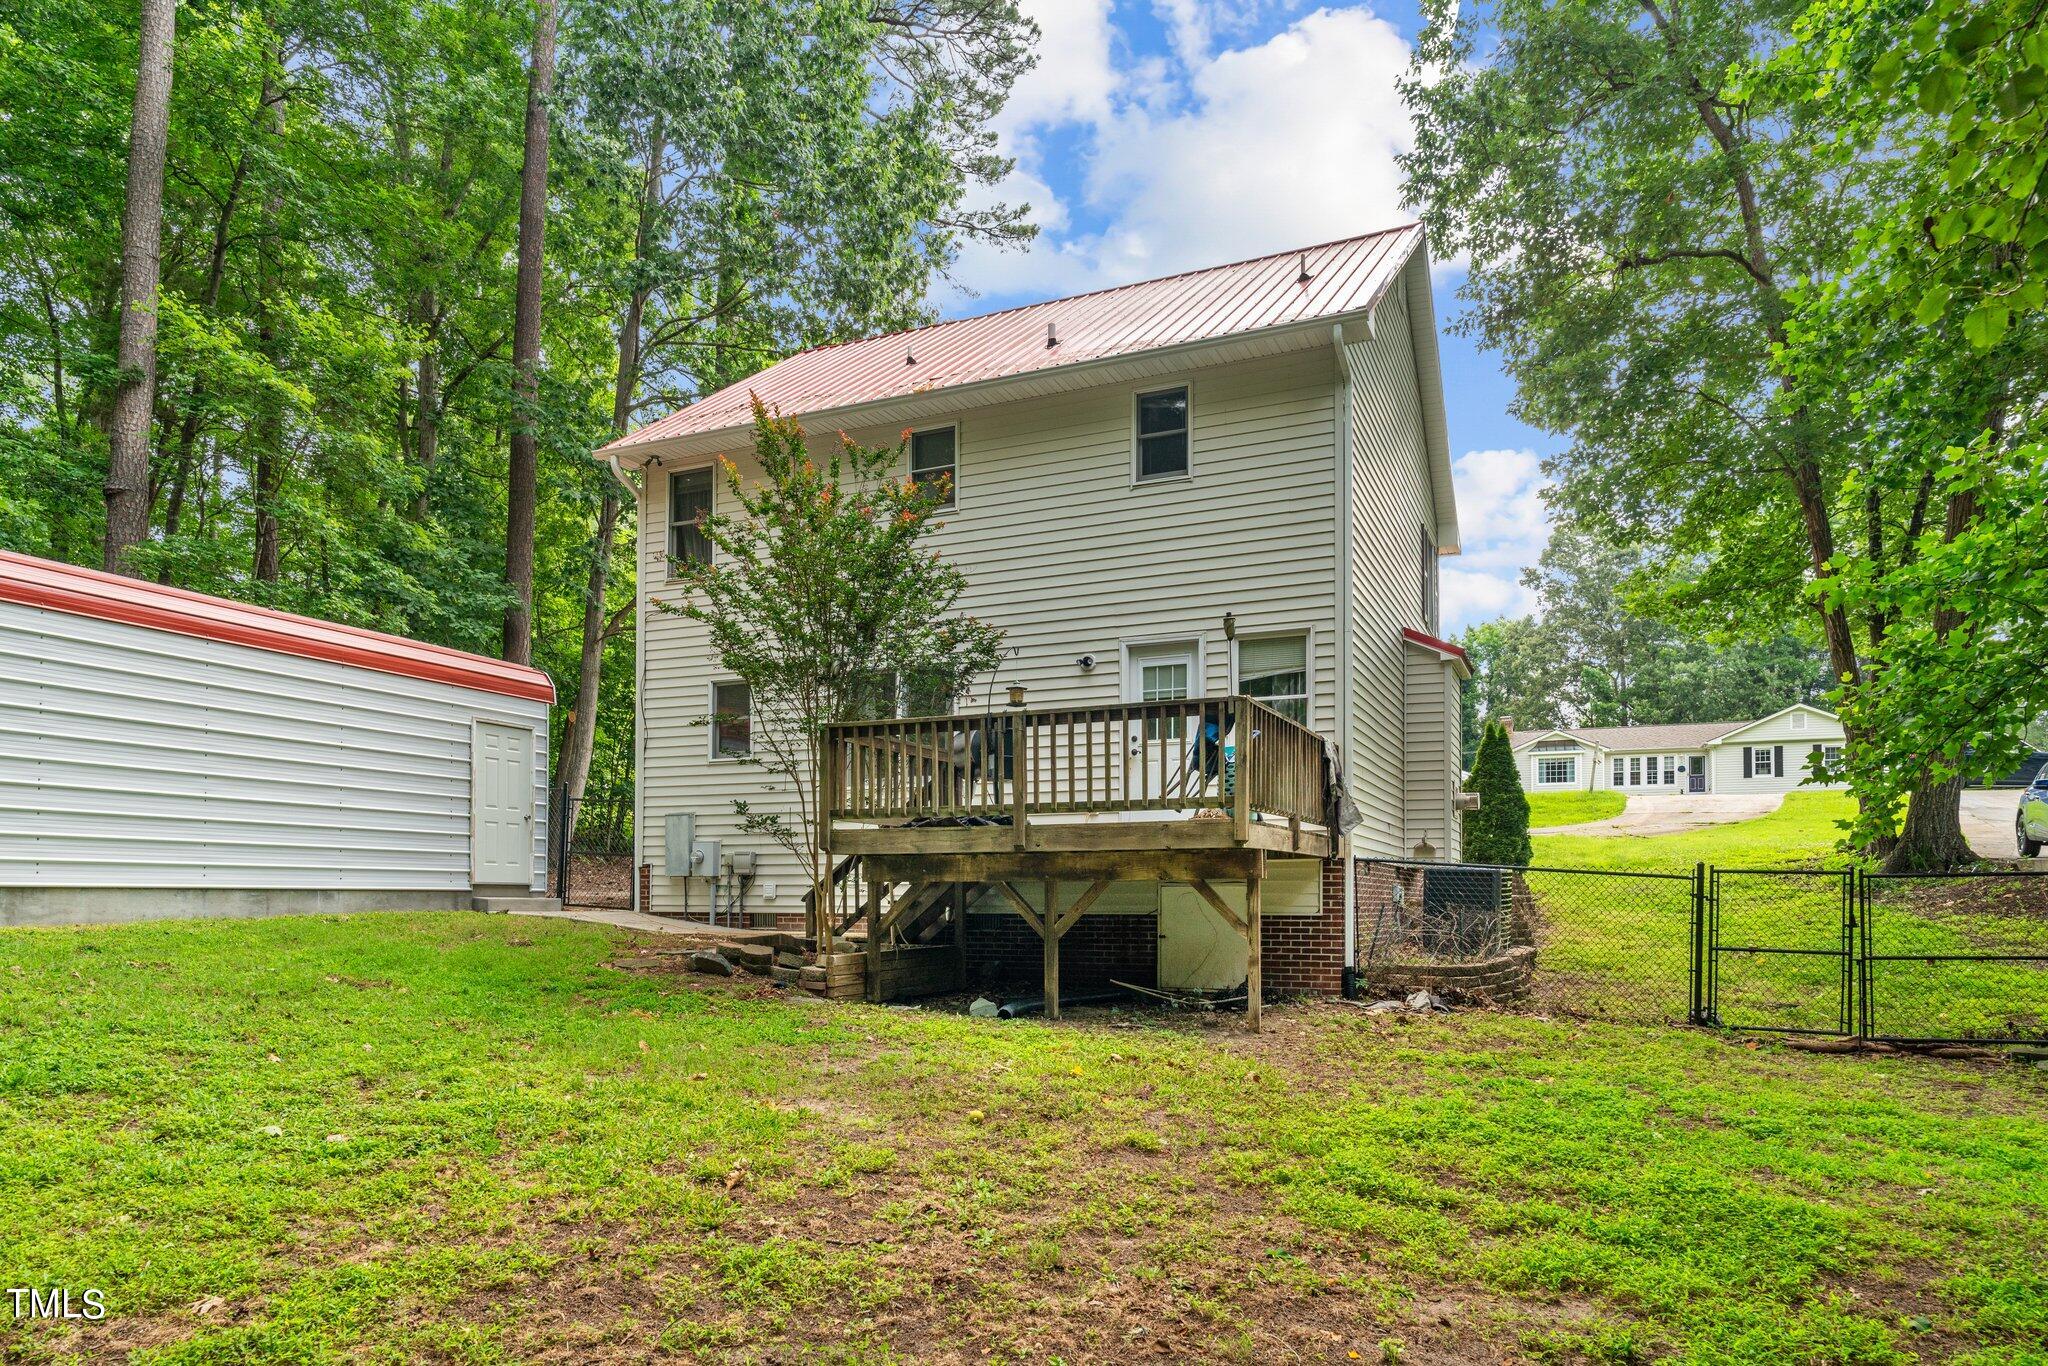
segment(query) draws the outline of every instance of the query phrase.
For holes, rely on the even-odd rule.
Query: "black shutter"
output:
[[[1745,745],[1742,749],[1742,774],[1745,779],[1753,777],[1753,750]]]
[[[1781,778],[1785,776],[1784,757],[1784,748],[1781,744],[1773,747],[1774,760],[1773,765],[1773,771],[1774,775]]]

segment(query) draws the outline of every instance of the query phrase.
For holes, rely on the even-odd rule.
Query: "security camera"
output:
[[[1090,671],[1095,667],[1096,659],[1092,654],[1085,654],[1076,661],[1079,668],[1085,672]]]

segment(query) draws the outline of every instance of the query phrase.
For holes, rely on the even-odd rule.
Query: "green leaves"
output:
[[[1963,319],[1963,332],[1968,341],[1979,350],[1989,350],[2005,336],[2011,324],[2011,310],[2002,301],[1990,300],[1976,306]]]

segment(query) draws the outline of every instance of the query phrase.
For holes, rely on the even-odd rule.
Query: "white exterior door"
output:
[[[479,885],[531,885],[533,866],[533,733],[528,729],[487,722],[477,722],[473,734],[472,783],[472,881]]]
[[[1125,797],[1157,797],[1182,783],[1185,758],[1191,740],[1180,717],[1171,717],[1131,723],[1126,744]],[[1198,695],[1199,653],[1193,641],[1130,647],[1125,689],[1127,701],[1166,701],[1183,699]]]

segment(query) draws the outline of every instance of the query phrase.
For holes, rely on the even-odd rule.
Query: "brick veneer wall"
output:
[[[1089,915],[1085,915],[1060,939],[1060,982],[1063,992],[1106,987],[1113,979],[1144,986],[1157,984],[1158,927],[1155,915]],[[1036,989],[1043,985],[1043,942],[1021,916],[1011,913],[969,915],[967,922],[968,979],[970,986]]]
[[[1262,918],[1261,948],[1264,985],[1268,993],[1308,995],[1337,995],[1341,990],[1344,960],[1344,859],[1327,859],[1322,862],[1320,912],[1313,917],[1268,915]]]

